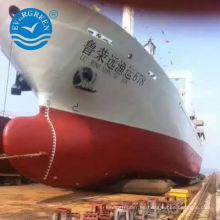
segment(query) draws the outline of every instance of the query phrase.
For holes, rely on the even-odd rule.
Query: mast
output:
[[[134,9],[132,7],[128,6],[125,5],[123,8],[122,24],[122,28],[126,30],[129,34],[133,36],[134,28]]]

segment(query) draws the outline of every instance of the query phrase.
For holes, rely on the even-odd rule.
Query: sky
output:
[[[135,21],[134,36],[143,46],[150,37],[156,46],[156,54],[155,58],[168,75],[177,72],[192,75],[192,107],[195,111],[199,119],[205,120],[205,127],[206,141],[204,144],[204,155],[202,167],[212,169],[220,169],[220,144],[218,138],[220,127],[220,95],[220,62],[219,58],[220,48],[220,17],[207,17],[195,16],[193,17],[175,14],[169,14],[153,11],[143,11],[139,10],[135,12]],[[32,92],[25,92],[20,96],[14,96],[10,95],[10,90],[12,85],[15,81],[15,71],[12,65],[9,69],[9,62],[0,51],[0,112],[5,110],[10,115],[14,116],[33,115],[38,113],[38,106],[37,99]],[[95,4],[100,9],[99,13],[103,14],[117,23],[121,26],[121,15],[122,9],[109,7],[109,5],[101,5],[91,0],[84,3],[93,9]],[[9,75],[9,86],[6,94],[6,83]],[[3,105],[6,96],[6,106]]]
[[[174,15],[159,14],[154,12],[149,13],[137,12],[135,22],[135,35],[139,41],[143,44],[145,43],[147,38],[150,36],[157,47],[156,55],[156,59],[168,75],[174,72],[184,73],[192,75],[192,108],[196,113],[199,119],[205,120],[205,131],[206,137],[204,156],[202,167],[220,169],[220,164],[219,160],[220,156],[220,144],[218,139],[220,128],[219,119],[220,121],[220,65],[219,59],[220,45],[220,17],[189,17]],[[169,43],[164,42],[169,39]]]

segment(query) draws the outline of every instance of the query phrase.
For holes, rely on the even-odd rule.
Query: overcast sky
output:
[[[205,120],[205,130],[207,138],[205,145],[203,168],[215,168],[220,169],[220,145],[218,140],[220,129],[219,118],[220,120],[220,62],[219,58],[220,48],[220,17],[195,17],[183,16],[172,14],[169,15],[157,12],[135,11],[135,37],[143,46],[150,37],[157,46],[156,59],[168,75],[173,72],[182,72],[192,74],[192,106],[199,118]],[[30,92],[22,93],[22,96],[10,96],[10,89],[15,80],[15,71],[12,66],[9,71],[9,87],[7,94],[6,111],[13,115],[32,115],[38,112],[37,100],[34,94]],[[8,67],[8,60],[0,52],[0,111],[4,110],[5,87],[7,79]],[[108,5],[103,5],[90,1],[90,7],[97,5],[100,9],[100,13],[104,14],[119,24],[121,24],[121,8],[110,9]]]

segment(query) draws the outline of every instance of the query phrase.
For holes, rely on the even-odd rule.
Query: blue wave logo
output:
[[[41,48],[46,45],[51,37],[52,33],[52,24],[49,17],[42,11],[38,9],[34,8],[26,8],[17,13],[13,18],[10,25],[10,33],[14,43],[23,49],[28,50],[36,50]]]

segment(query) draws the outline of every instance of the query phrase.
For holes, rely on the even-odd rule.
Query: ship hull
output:
[[[16,68],[23,76],[38,97],[41,108],[40,114],[34,117],[20,118],[13,119],[6,127],[3,138],[5,150],[8,155],[28,155],[42,152],[46,154],[42,157],[11,159],[12,164],[24,175],[36,181],[55,186],[66,187],[84,187],[104,184],[127,176],[144,178],[142,177],[190,178],[194,177],[199,173],[202,157],[202,146],[194,128],[186,113],[181,99],[176,89],[156,61],[144,49],[137,41],[112,21],[97,13],[70,0],[48,0],[46,5],[44,1],[24,0],[18,0],[16,4],[20,9],[27,8],[38,8],[45,12],[55,8],[59,11],[59,16],[53,23],[53,35],[46,46],[37,51],[26,51],[13,44],[11,61]],[[0,19],[0,40],[4,54],[9,55],[10,49],[10,36],[7,30],[11,19],[8,13],[8,7],[14,2],[0,0],[2,4]]]
[[[0,175],[3,174],[3,175],[8,174],[15,174],[16,172],[14,168],[10,163],[9,160],[0,160]],[[0,116],[0,154],[5,154],[5,152],[3,148],[2,137],[4,128],[6,125],[10,120],[10,118],[6,117]]]
[[[188,144],[184,142],[168,136],[145,130],[97,119],[52,109],[47,113],[48,109],[42,107],[39,115],[31,118],[17,118],[10,122],[5,132],[5,150],[8,155],[29,154],[39,152],[45,152],[47,155],[40,158],[13,159],[12,163],[20,173],[31,178],[37,182],[42,182],[48,185],[63,187],[82,187],[95,186],[113,182],[122,178],[164,178],[177,179],[192,178],[199,173],[201,161],[201,157],[196,154]],[[56,132],[51,129],[51,124]],[[51,164],[47,162],[52,160]]]

